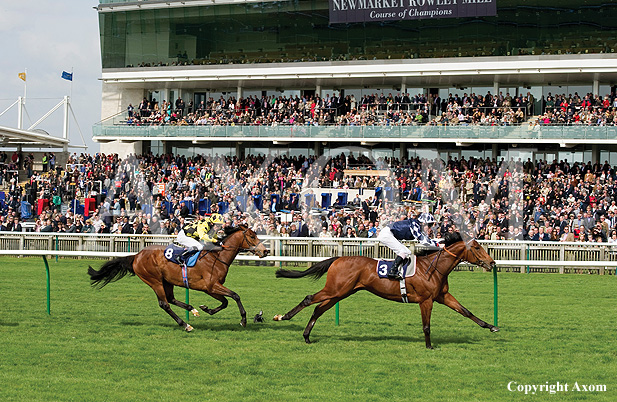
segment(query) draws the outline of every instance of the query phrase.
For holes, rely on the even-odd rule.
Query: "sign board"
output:
[[[329,7],[330,23],[347,23],[381,21],[391,21],[424,19],[457,18],[488,16],[497,15],[496,0],[329,0]]]

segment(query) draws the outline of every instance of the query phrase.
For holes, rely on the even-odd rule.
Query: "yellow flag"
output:
[[[21,73],[20,74],[19,72],[18,77],[24,81],[26,81],[26,73],[24,72]]]

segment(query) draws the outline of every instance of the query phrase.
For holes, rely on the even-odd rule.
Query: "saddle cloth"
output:
[[[181,257],[184,252],[187,248],[173,244],[171,244],[165,249],[164,254],[167,259],[172,262],[180,265],[184,264],[184,261],[181,261]],[[186,263],[186,267],[193,267],[196,263],[199,257],[199,252],[194,250],[193,254],[188,256]]]
[[[390,267],[393,265],[394,261],[390,260],[378,260],[377,265],[377,273],[380,278],[387,278],[387,273]],[[416,268],[416,256],[412,255],[409,263],[405,263],[400,270],[403,272],[403,277],[411,277],[415,274]]]

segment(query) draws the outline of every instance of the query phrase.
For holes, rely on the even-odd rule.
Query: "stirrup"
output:
[[[405,260],[403,260],[403,262],[399,264],[394,263],[392,267],[388,270],[387,275],[389,279],[395,280],[399,280],[403,279],[400,272],[400,266],[402,266]]]

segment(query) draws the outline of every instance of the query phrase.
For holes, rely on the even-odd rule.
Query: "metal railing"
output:
[[[613,274],[617,258],[617,244],[602,243],[529,242],[521,241],[480,241],[492,258],[503,263],[498,268],[503,271],[529,272],[584,273]],[[135,253],[151,245],[165,245],[173,242],[175,236],[155,235],[66,234],[18,233],[6,232],[0,239],[0,250],[15,250],[14,255],[19,255],[21,250],[77,251],[111,253]],[[299,263],[306,263],[309,256],[312,262],[316,258],[326,259],[331,257],[359,255],[377,259],[394,259],[394,253],[374,239],[305,238],[259,236],[273,256],[288,258]],[[464,264],[458,269],[474,269]],[[406,242],[410,248],[414,248],[414,242]]]
[[[172,126],[115,126],[93,125],[93,137],[158,137],[235,138],[302,138],[365,139],[386,138],[471,139],[552,140],[560,141],[575,140],[614,140],[617,136],[617,126],[554,126],[540,125],[504,126],[460,125],[454,126],[414,125],[394,126],[289,126]]]

